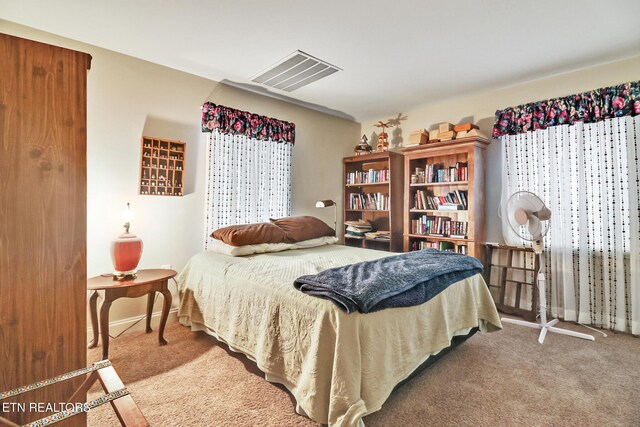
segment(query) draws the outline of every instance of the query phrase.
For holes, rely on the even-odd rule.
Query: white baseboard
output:
[[[111,335],[114,336],[120,333],[124,330],[130,327],[124,334],[136,331],[145,331],[146,322],[145,319],[147,315],[140,315],[138,316],[116,320],[109,323],[109,330]],[[156,332],[159,325],[161,316],[161,311],[157,311],[152,314],[151,324]],[[177,321],[177,314],[178,308],[175,307],[170,310],[167,322],[168,325],[171,322]],[[87,331],[87,338],[89,342],[93,337],[93,330],[90,326]]]

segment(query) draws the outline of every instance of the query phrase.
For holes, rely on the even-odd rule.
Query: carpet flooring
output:
[[[506,324],[504,330],[496,333],[475,335],[444,358],[394,392],[380,411],[364,418],[366,426],[640,426],[640,339],[629,335],[607,332],[608,338],[596,333],[596,343],[550,333],[543,345],[538,344],[536,330]],[[252,362],[203,333],[195,333],[174,322],[165,331],[168,346],[158,347],[157,334],[131,333],[110,342],[110,359],[150,423],[158,426],[319,426],[310,420],[295,413],[295,400],[283,387],[267,382]],[[89,426],[119,426],[118,422],[109,404],[88,413]],[[101,346],[88,352],[90,363],[101,359]],[[578,326],[560,323],[561,327],[590,332]]]

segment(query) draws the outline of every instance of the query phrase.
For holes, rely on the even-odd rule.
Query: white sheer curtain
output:
[[[507,135],[500,138],[503,145],[503,187],[502,202],[503,210],[509,196],[518,190],[527,190],[538,194],[552,210],[551,227],[545,241],[544,267],[547,279],[547,298],[551,314],[565,319],[640,335],[640,214],[638,206],[640,199],[639,168],[640,116],[632,117],[627,116],[588,124],[561,125],[515,135]],[[503,211],[503,232],[506,242],[513,244],[522,244],[509,228]]]
[[[207,135],[207,182],[205,202],[205,250],[211,240],[210,235],[216,229],[230,225],[268,221],[271,218],[289,216],[291,209],[291,166],[292,144],[287,142],[277,142],[270,140],[260,140],[242,135],[230,135],[216,130]]]

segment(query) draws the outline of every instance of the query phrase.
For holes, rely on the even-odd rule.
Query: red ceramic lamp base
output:
[[[141,239],[132,234],[126,233],[121,235],[111,243],[111,254],[114,267],[114,278],[118,280],[124,280],[128,278],[134,278],[137,272],[137,267],[141,257],[143,249],[143,243]]]

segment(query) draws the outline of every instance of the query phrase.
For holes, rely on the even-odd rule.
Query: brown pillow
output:
[[[317,238],[327,236],[335,236],[335,231],[325,223],[319,219],[312,216],[300,216],[296,217],[289,217],[278,219],[270,219],[271,223],[276,225],[282,229],[286,234],[285,243],[294,243]]]
[[[285,232],[277,226],[270,223],[255,223],[257,224],[233,225],[215,230],[210,236],[232,246],[241,246],[265,243],[283,243],[287,237]]]

